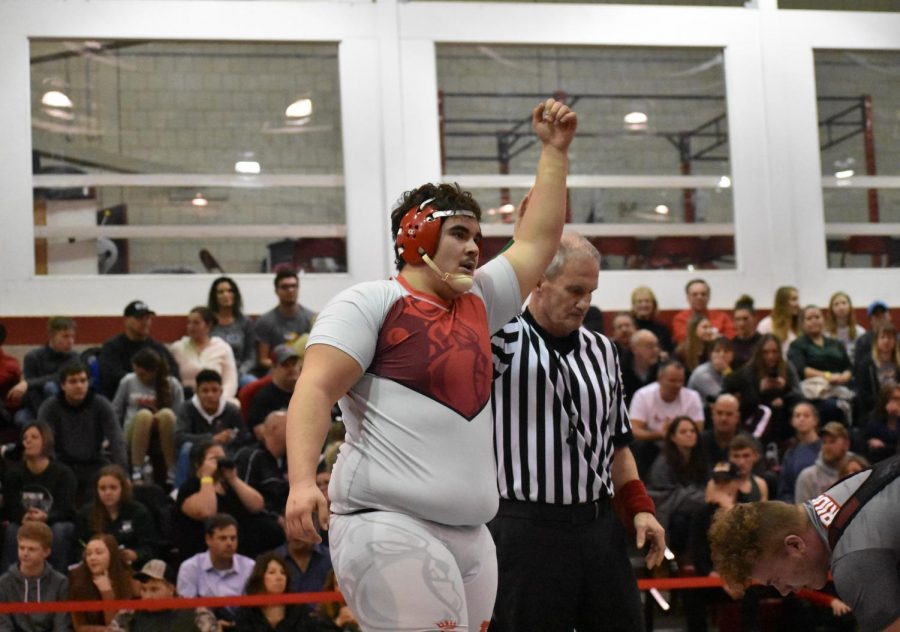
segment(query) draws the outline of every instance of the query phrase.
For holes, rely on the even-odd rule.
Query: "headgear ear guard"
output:
[[[465,210],[439,210],[428,204],[434,200],[434,197],[423,202],[417,207],[410,208],[401,220],[396,239],[396,247],[401,258],[408,264],[419,264],[426,263],[421,255],[426,255],[432,259],[435,255],[440,237],[442,223],[438,220],[453,216],[464,216],[478,219],[473,211]]]

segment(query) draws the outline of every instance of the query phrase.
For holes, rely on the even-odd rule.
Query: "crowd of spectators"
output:
[[[215,596],[316,591],[334,583],[327,543],[314,545],[285,538],[282,516],[288,491],[285,451],[286,408],[303,365],[304,345],[316,314],[298,304],[299,278],[289,271],[274,277],[278,305],[255,321],[244,315],[240,290],[232,278],[220,277],[211,284],[207,304],[189,311],[185,336],[167,346],[150,336],[153,312],[144,301],[131,301],[124,310],[123,331],[86,355],[75,352],[76,322],[63,316],[48,319],[47,344],[24,355],[24,370],[1,349],[6,330],[0,324],[0,428],[15,429],[19,441],[2,448],[3,539],[0,595],[41,587],[41,599],[108,600],[128,597]],[[681,573],[711,573],[705,532],[715,508],[766,498],[797,502],[817,496],[846,470],[897,454],[900,415],[900,348],[887,305],[877,300],[867,308],[867,330],[856,319],[849,295],[836,291],[825,310],[813,305],[802,307],[796,287],[777,288],[772,313],[758,322],[751,297],[741,296],[732,312],[709,309],[710,285],[698,278],[685,286],[688,308],[675,314],[671,326],[661,317],[652,289],[642,286],[632,292],[632,310],[615,315],[610,333],[620,353],[625,395],[636,440],[632,447],[642,476],[655,499]],[[175,630],[308,630],[354,629],[353,615],[336,603],[318,607],[286,606],[240,609],[115,612],[111,610],[72,615],[0,615],[0,630],[157,630],[170,626]],[[338,413],[323,453],[318,482],[325,491],[343,431]],[[703,607],[693,604],[691,629],[703,629]]]
[[[256,323],[243,315],[239,286],[227,276],[213,281],[207,305],[190,309],[185,336],[167,346],[150,335],[154,312],[142,301],[133,301],[125,307],[123,332],[81,355],[75,351],[76,323],[70,318],[49,319],[47,344],[26,354],[23,373],[16,360],[0,351],[0,430],[19,439],[3,446],[0,463],[2,539],[0,593],[3,601],[107,600],[316,592],[335,587],[328,544],[312,545],[285,537],[283,514],[288,490],[285,448],[286,409],[302,367],[305,341],[315,315],[297,302],[299,279],[293,272],[279,272],[274,282],[279,304]],[[274,605],[246,608],[117,611],[113,609],[73,613],[0,615],[0,631],[238,630],[321,631],[358,629],[352,615],[338,603],[318,607]],[[322,458],[321,474],[327,480],[344,427],[337,416]]]

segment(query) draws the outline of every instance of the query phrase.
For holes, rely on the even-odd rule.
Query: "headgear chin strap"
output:
[[[422,258],[426,265],[437,274],[439,278],[443,281],[452,289],[458,292],[463,293],[471,289],[474,283],[474,279],[471,275],[460,273],[455,273],[443,272],[431,259],[426,253]]]
[[[402,218],[396,239],[398,253],[405,263],[416,265],[424,263],[455,291],[464,292],[472,287],[473,278],[466,274],[444,272],[430,259],[435,255],[440,237],[442,223],[441,219],[456,216],[470,217],[477,220],[476,214],[469,210],[441,210],[428,206],[435,198],[431,198],[412,208]]]

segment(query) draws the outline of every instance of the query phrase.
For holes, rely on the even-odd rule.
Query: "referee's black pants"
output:
[[[488,526],[496,544],[499,574],[497,598],[491,632],[597,632],[604,631],[637,632],[643,630],[640,599],[635,577],[628,558],[625,533],[607,498],[592,503],[570,507],[502,500],[498,514]]]

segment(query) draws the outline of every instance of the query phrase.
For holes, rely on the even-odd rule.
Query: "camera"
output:
[[[234,469],[236,465],[235,460],[227,457],[223,457],[218,460],[218,468],[220,471]]]
[[[728,462],[719,462],[714,468],[712,472],[712,478],[715,483],[723,483],[739,479],[740,475],[738,468],[734,463]]]

